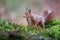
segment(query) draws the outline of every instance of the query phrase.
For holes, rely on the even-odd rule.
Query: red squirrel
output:
[[[43,28],[45,28],[45,23],[48,23],[52,21],[53,17],[53,11],[51,10],[46,10],[43,12],[43,16],[33,14],[31,11],[31,9],[27,8],[24,13],[24,14],[23,18],[24,17],[27,19],[28,25],[35,25],[39,26]]]

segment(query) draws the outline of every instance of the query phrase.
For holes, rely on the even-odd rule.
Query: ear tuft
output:
[[[31,9],[29,9],[28,12],[31,13]]]
[[[31,9],[30,8],[26,8],[26,11],[30,13],[31,13]]]

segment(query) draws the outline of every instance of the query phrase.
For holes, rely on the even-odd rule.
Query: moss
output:
[[[11,40],[9,39],[9,34],[10,34],[10,32],[13,32],[16,33],[15,37],[17,38],[15,40],[19,39],[19,40],[30,40],[30,39],[33,40],[33,39],[36,40],[37,39],[38,40],[38,39],[41,39],[42,40],[41,38],[48,40],[49,39],[49,40],[58,39],[59,40],[60,39],[60,21],[59,20],[56,20],[50,23],[45,25],[46,28],[44,30],[38,27],[34,27],[35,26],[28,27],[22,24],[21,25],[15,24],[15,23],[12,24],[12,23],[9,22],[5,20],[0,20],[0,31],[1,33],[0,33],[0,38],[1,40]],[[35,35],[35,36],[32,35]],[[37,36],[39,36],[37,37]],[[13,40],[13,38],[12,39]],[[37,28],[37,29],[36,28]],[[36,36],[36,37],[35,37]],[[32,39],[31,38],[32,38]]]

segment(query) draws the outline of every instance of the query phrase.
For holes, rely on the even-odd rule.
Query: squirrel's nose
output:
[[[24,18],[27,18],[25,17],[27,16],[23,15]]]
[[[25,17],[24,14],[23,17]]]

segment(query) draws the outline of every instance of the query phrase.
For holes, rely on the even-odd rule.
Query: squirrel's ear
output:
[[[28,12],[31,13],[31,9],[29,9]]]
[[[30,8],[26,8],[26,11],[30,13],[31,13],[31,9]]]
[[[28,9],[29,8],[24,9],[27,11]]]

